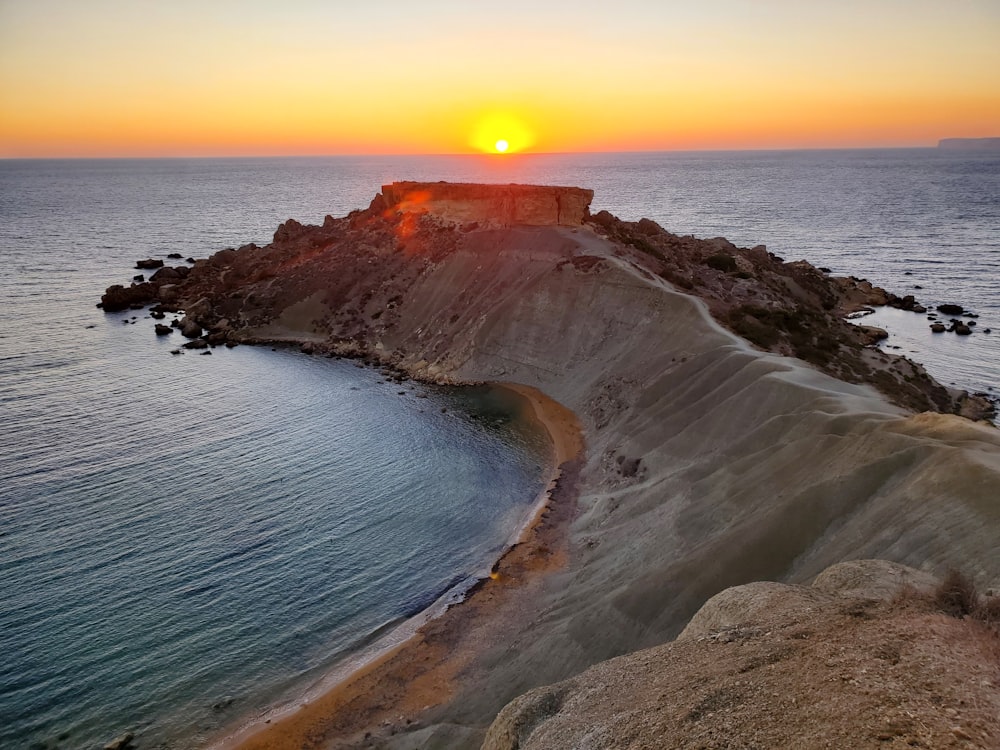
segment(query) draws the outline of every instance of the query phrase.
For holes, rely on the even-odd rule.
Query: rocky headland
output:
[[[368,208],[312,227],[286,221],[267,246],[223,250],[188,267],[158,269],[148,281],[110,288],[101,301],[107,311],[151,304],[157,312],[174,313],[191,347],[280,342],[314,353],[357,357],[430,382],[511,382],[572,411],[585,446],[567,455],[551,508],[528,538],[472,596],[331,697],[248,738],[244,747],[479,747],[610,747],[821,747],[841,735],[850,746],[997,747],[997,721],[977,713],[962,724],[947,708],[996,707],[1000,660],[984,661],[967,693],[949,692],[928,680],[866,682],[855,674],[872,648],[918,653],[934,649],[969,661],[975,651],[949,624],[889,596],[858,606],[816,576],[842,561],[881,558],[930,573],[959,567],[981,585],[1000,580],[1000,434],[987,422],[989,400],[940,386],[918,364],[876,349],[880,331],[852,324],[844,316],[872,304],[916,305],[858,279],[835,278],[803,261],[788,262],[759,247],[673,235],[652,221],[624,222],[605,212],[589,213],[590,192],[574,188],[397,183],[385,187]],[[822,700],[828,676],[844,672],[849,689],[836,710],[792,712],[784,699],[756,704],[758,687],[810,704]],[[724,616],[691,616],[732,586]],[[920,577],[880,562],[870,578]],[[752,717],[773,709],[790,720],[756,724]],[[686,691],[666,687],[675,668],[688,683]],[[756,581],[781,581],[788,586],[744,586]],[[982,649],[996,643],[987,627]],[[632,701],[615,684],[635,688]],[[851,720],[858,732],[837,734]]]

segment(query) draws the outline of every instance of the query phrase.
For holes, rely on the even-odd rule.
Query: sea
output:
[[[595,189],[592,211],[606,209],[624,219],[651,218],[674,233],[727,238],[741,246],[764,245],[787,260],[805,259],[836,274],[859,276],[929,306],[956,302],[977,316],[973,335],[931,334],[926,316],[883,309],[865,320],[890,332],[883,346],[922,362],[940,381],[961,389],[996,394],[1000,378],[1000,154],[916,149],[868,150],[204,159],[0,161],[0,748],[96,748],[130,730],[142,749],[200,747],[246,718],[291,701],[411,627],[431,607],[456,600],[488,570],[530,516],[550,467],[550,446],[519,397],[498,387],[443,388],[394,380],[376,369],[285,349],[243,347],[171,355],[178,342],[156,336],[146,310],[107,314],[94,306],[108,284],[130,282],[139,258],[200,257],[249,242],[267,243],[278,224],[290,217],[309,224],[367,206],[382,184],[403,179],[575,185]]]

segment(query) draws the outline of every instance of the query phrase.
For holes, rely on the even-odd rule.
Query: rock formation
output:
[[[354,726],[323,719],[287,746],[475,747],[503,705],[532,689],[570,679],[601,661],[662,644],[677,635],[707,600],[727,588],[765,579],[801,585],[844,559],[880,557],[926,570],[962,567],[984,582],[1000,579],[996,542],[1000,516],[1000,433],[954,414],[984,406],[933,381],[918,365],[866,346],[866,335],[841,317],[861,299],[882,292],[859,280],[836,280],[805,262],[787,263],[762,248],[738,248],[725,240],[677,237],[650,221],[624,222],[602,211],[577,226],[564,226],[563,207],[531,209],[538,223],[506,226],[515,209],[499,221],[468,219],[505,202],[510,186],[477,187],[485,197],[464,209],[446,186],[437,186],[434,211],[411,210],[392,188],[367,209],[313,228],[286,221],[269,246],[225,250],[195,263],[186,277],[157,289],[208,333],[184,346],[226,342],[308,344],[312,351],[362,357],[435,382],[510,382],[538,389],[577,414],[587,450],[575,469],[580,497],[561,552],[541,546],[537,556],[563,562],[554,573],[525,582],[515,599],[495,594],[502,582],[486,581],[476,594],[492,602],[490,625],[467,619],[461,631],[424,631],[419,642],[441,654],[473,653],[420,703],[415,713],[357,714],[379,726]],[[426,684],[432,677],[419,672],[393,686]],[[819,640],[854,631],[815,631]],[[753,746],[754,737],[735,735],[732,743]],[[716,675],[706,672],[705,701]],[[715,713],[709,700],[699,715]]]
[[[377,197],[373,205],[382,206],[390,212],[413,213],[428,213],[442,220],[461,223],[474,222],[499,226],[527,225],[542,226],[580,226],[586,217],[594,191],[578,188],[512,184],[504,185],[471,184],[455,183],[395,182],[382,187],[381,198]]]
[[[879,561],[859,561],[835,565],[816,578],[811,587],[758,582],[723,591],[705,604],[675,641],[599,664],[564,682],[532,690],[509,704],[493,722],[482,750],[574,750],[578,748],[767,748],[1000,747],[1000,667],[998,634],[980,621],[957,619],[936,607],[927,592],[937,584],[927,573]]]

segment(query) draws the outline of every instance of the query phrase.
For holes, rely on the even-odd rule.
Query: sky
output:
[[[582,0],[568,1],[378,0],[0,0],[0,157],[186,156],[488,152],[506,140],[510,151],[542,152],[934,146],[939,138],[1000,136],[1000,0]]]

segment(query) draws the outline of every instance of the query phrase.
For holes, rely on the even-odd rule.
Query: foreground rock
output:
[[[571,680],[534,690],[513,701],[497,717],[486,736],[482,750],[573,750],[577,748],[874,748],[897,747],[950,748],[994,748],[1000,745],[1000,637],[980,621],[957,619],[938,610],[921,594],[936,583],[925,573],[879,561],[860,561],[838,565],[819,576],[811,587],[756,582],[723,592],[709,600],[675,641],[597,665]]]

